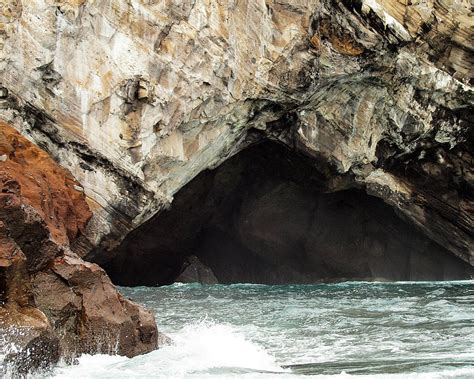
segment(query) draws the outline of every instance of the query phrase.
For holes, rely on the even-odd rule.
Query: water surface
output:
[[[271,286],[261,285],[220,285],[178,284],[159,288],[143,287],[122,289],[125,295],[154,311],[161,331],[174,340],[174,345],[134,358],[101,355],[80,357],[79,365],[59,368],[53,373],[56,378],[295,378],[303,377],[332,378],[474,378],[474,281],[457,282],[387,283],[356,282],[335,284]]]

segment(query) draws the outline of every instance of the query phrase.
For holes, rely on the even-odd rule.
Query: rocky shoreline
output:
[[[285,247],[283,258],[292,258],[285,227],[279,240],[262,229],[255,233],[244,222],[231,224],[230,210],[221,217],[225,222],[205,222],[195,215],[194,224],[180,210],[203,207],[212,210],[224,199],[209,181],[199,188],[186,185],[260,144],[275,143],[293,156],[304,156],[315,175],[304,186],[317,186],[321,198],[355,190],[378,199],[396,220],[383,226],[393,245],[354,238],[341,247],[336,235],[322,252],[326,261],[337,261],[337,267],[322,268],[321,275],[348,275],[354,266],[345,257],[353,253],[362,268],[356,272],[362,277],[389,272],[391,277],[433,263],[434,278],[445,278],[452,274],[435,253],[440,251],[466,276],[474,265],[474,161],[472,8],[463,0],[398,1],[378,0],[238,1],[0,0],[0,296],[1,352],[14,341],[16,355],[9,358],[20,372],[84,353],[116,353],[130,357],[156,349],[159,337],[153,314],[120,295],[102,267],[108,268],[118,283],[143,274],[154,285],[162,282],[140,271],[144,261],[150,273],[163,272],[163,283],[173,281],[181,274],[187,280],[218,280],[192,249],[182,243],[192,226],[211,226],[220,234],[240,233],[234,244],[257,253],[273,251],[276,245]],[[287,179],[269,201],[275,203],[285,198],[288,214],[299,208],[315,238],[302,240],[299,229],[294,234],[303,267],[322,240],[315,217],[322,214],[320,225],[330,224],[324,209],[307,214],[312,200],[294,199]],[[260,195],[245,213],[258,225],[264,215],[271,221],[289,217],[268,213],[266,187],[273,179],[261,182],[258,189],[243,197],[250,185],[239,185],[239,170],[224,171],[217,183],[235,191],[241,204]],[[145,230],[152,241],[155,223],[162,227],[163,260],[157,259],[154,247],[126,249],[129,239]],[[407,267],[400,268],[387,256],[398,258],[398,239],[410,246],[423,240],[423,259],[413,266],[411,254],[402,254]],[[156,220],[169,209],[179,230]],[[375,230],[385,217],[353,224]],[[191,187],[187,201],[173,216],[173,205]],[[193,195],[194,187],[211,194],[208,204]],[[24,359],[27,351],[48,352],[45,358]],[[399,239],[389,225],[400,225],[407,232]],[[227,279],[229,261],[216,257]],[[364,245],[372,248],[373,261],[364,256]],[[357,205],[351,216],[373,208]],[[283,171],[270,157],[271,172]],[[177,264],[171,246],[183,254]],[[342,214],[333,224],[343,223],[348,219]],[[127,277],[120,274],[127,261]],[[366,268],[376,261],[377,269]]]
[[[0,345],[2,355],[6,355],[4,363],[21,373],[36,369],[43,369],[61,359],[70,360],[84,353],[122,354],[130,357],[145,353],[157,348],[158,333],[153,315],[143,308],[120,295],[104,271],[95,264],[84,261],[70,250],[70,245],[83,231],[92,214],[89,209],[80,185],[67,170],[60,167],[43,151],[34,145],[5,123],[0,123],[0,212],[0,326],[2,330]]]

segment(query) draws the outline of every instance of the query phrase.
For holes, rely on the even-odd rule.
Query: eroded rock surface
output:
[[[58,362],[59,358],[59,338],[53,334],[50,322],[43,312],[37,308],[32,293],[26,257],[13,239],[9,237],[4,223],[0,220],[0,355],[2,359],[0,366],[0,375],[6,375],[8,371],[23,374],[29,371],[43,369]],[[38,346],[47,347],[49,351],[44,351]]]
[[[58,361],[59,357],[70,358],[82,353],[115,353],[132,356],[153,350],[157,345],[157,332],[153,316],[141,307],[122,297],[117,291],[103,270],[95,264],[85,262],[70,250],[69,245],[83,232],[91,213],[79,184],[68,171],[58,166],[47,154],[4,123],[0,123],[0,151],[5,157],[0,164],[0,323],[2,330],[0,345],[0,355],[15,353],[6,358],[5,362],[11,362],[19,373],[40,369]]]
[[[73,254],[67,254],[55,259],[47,270],[35,274],[33,278],[33,291],[37,306],[45,312],[60,337],[63,344],[64,353],[68,356],[74,356],[81,353],[97,353],[126,355],[130,357],[154,350],[157,346],[157,332],[154,318],[151,313],[122,296],[113,285],[103,270],[95,264],[85,262]],[[51,293],[57,294],[52,298]]]
[[[325,178],[325,192],[357,187],[380,198],[432,240],[462,260],[474,265],[473,198],[472,64],[473,60],[471,7],[466,1],[436,0],[417,2],[375,0],[193,1],[26,1],[14,0],[2,15],[0,39],[1,116],[43,147],[81,182],[95,215],[73,247],[78,254],[100,262],[109,261],[124,236],[170,204],[175,193],[204,169],[215,167],[257,139],[275,139],[311,157]]]
[[[200,261],[199,258],[194,255],[189,255],[191,256],[186,257],[181,267],[182,272],[179,275],[174,281],[184,283],[192,283],[213,284],[217,284],[218,280],[210,267],[207,266]],[[156,277],[157,278],[152,279],[156,284],[160,282],[160,278]],[[159,256],[159,252],[156,251],[155,254]],[[180,255],[178,252],[178,256]]]
[[[160,285],[176,282],[289,284],[349,280],[449,280],[470,279],[474,274],[474,268],[456,257],[396,215],[392,209],[380,199],[354,189],[324,194],[324,181],[311,160],[294,152],[279,144],[266,142],[254,145],[234,156],[214,170],[203,172],[177,193],[170,209],[159,214],[129,234],[114,254],[115,258],[105,263],[104,267],[115,282],[125,285]]]

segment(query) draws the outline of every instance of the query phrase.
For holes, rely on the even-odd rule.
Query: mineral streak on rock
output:
[[[392,206],[396,213],[460,259],[474,265],[473,200],[474,196],[472,102],[473,53],[471,8],[466,1],[311,0],[303,1],[145,1],[105,0],[1,1],[0,45],[1,117],[11,122],[23,134],[41,146],[80,181],[95,216],[72,246],[75,252],[101,263],[109,261],[123,237],[170,204],[176,192],[203,170],[216,167],[257,139],[275,139],[313,158],[325,176],[326,191],[333,192],[349,188],[361,188]],[[8,145],[0,156],[2,162],[9,154]]]
[[[431,0],[427,2],[371,0],[243,1],[70,1],[1,1],[0,45],[1,116],[45,149],[80,181],[95,216],[72,247],[79,254],[104,263],[125,235],[171,203],[174,194],[201,171],[215,167],[246,146],[251,130],[260,130],[260,137],[278,140],[313,157],[321,166],[328,166],[328,190],[335,191],[347,186],[360,187],[391,205],[404,218],[461,259],[474,264],[472,204],[473,183],[472,80],[473,47],[471,9],[466,1]],[[74,226],[66,224],[68,234],[74,232]],[[10,154],[6,145],[0,159]]]
[[[64,352],[111,351],[102,341],[115,334],[119,353],[131,356],[155,348],[157,335],[152,315],[120,296],[100,267],[80,260],[85,257],[100,263],[114,262],[124,237],[170,205],[175,194],[200,173],[216,167],[255,142],[270,139],[308,157],[317,170],[320,190],[329,193],[356,188],[381,199],[437,248],[474,266],[474,161],[472,12],[467,0],[396,1],[374,0],[145,1],[111,0],[0,0],[0,117],[22,134],[0,124],[0,314],[7,323],[27,328],[19,347],[42,346],[37,337],[56,335]],[[59,297],[45,296],[50,291],[58,291]],[[95,288],[98,304],[90,299]]]
[[[70,250],[69,245],[83,232],[92,214],[85,200],[84,194],[76,189],[79,185],[68,171],[58,166],[47,154],[5,123],[0,123],[0,152],[6,157],[0,164],[0,323],[2,330],[0,354],[9,354],[4,363],[10,363],[19,374],[34,370],[39,370],[57,362],[60,357],[71,358],[81,353],[115,353],[132,356],[153,350],[157,345],[157,332],[153,316],[141,307],[122,297],[117,291],[103,270],[94,264],[85,262]]]

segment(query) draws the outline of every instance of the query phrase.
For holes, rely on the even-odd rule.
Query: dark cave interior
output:
[[[474,269],[425,236],[413,226],[401,218],[380,199],[367,195],[361,190],[353,189],[332,193],[322,193],[322,178],[311,159],[296,153],[284,146],[268,140],[248,147],[215,169],[202,172],[176,194],[171,208],[158,214],[130,233],[111,255],[112,259],[101,263],[116,284],[129,286],[144,285],[150,286],[170,284],[176,281],[194,281],[227,283],[300,284],[344,280],[448,280],[469,278]]]

